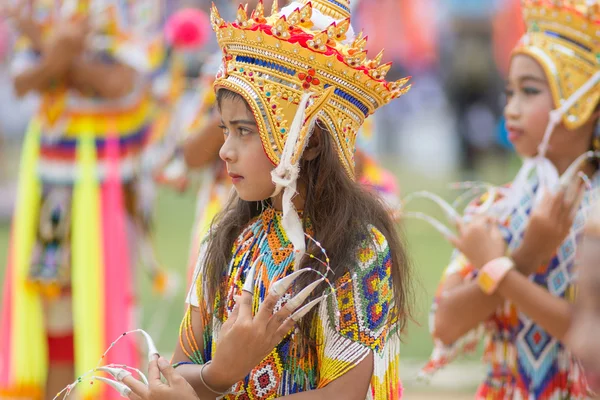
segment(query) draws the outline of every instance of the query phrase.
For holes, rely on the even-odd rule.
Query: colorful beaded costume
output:
[[[315,339],[318,344],[316,359],[296,354],[294,333],[288,336],[241,382],[234,387],[233,394],[225,396],[226,399],[271,399],[289,394],[321,388],[350,370],[372,351],[374,356],[374,373],[367,399],[400,399],[401,389],[399,374],[399,338],[396,324],[388,320],[392,299],[391,258],[385,237],[374,227],[369,233],[363,237],[356,253],[356,265],[350,267],[353,276],[348,273],[337,280],[334,285],[337,289],[337,305],[332,298],[322,302],[313,322]],[[282,214],[268,207],[241,232],[232,249],[232,259],[222,284],[229,288],[226,300],[226,315],[223,320],[211,315],[203,322],[204,338],[201,347],[194,342],[189,310],[183,323],[180,335],[181,347],[188,350],[188,356],[193,362],[201,364],[211,359],[220,327],[234,307],[234,296],[240,294],[246,277],[259,254],[263,256],[259,264],[254,291],[254,303],[257,308],[268,292],[270,283],[294,271],[294,249],[282,226]],[[188,298],[189,305],[203,308],[207,306],[202,296],[202,255],[198,264],[196,279]],[[282,299],[279,308],[292,297],[289,291]]]

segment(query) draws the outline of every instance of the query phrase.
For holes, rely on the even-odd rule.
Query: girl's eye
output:
[[[525,95],[530,96],[539,94],[541,92],[539,89],[531,87],[524,87],[522,90]]]
[[[222,132],[226,137],[229,133],[227,129],[224,125],[220,125],[218,126],[222,131]]]
[[[252,133],[252,131],[248,129],[244,128],[240,128],[239,131],[240,136],[246,136]]]

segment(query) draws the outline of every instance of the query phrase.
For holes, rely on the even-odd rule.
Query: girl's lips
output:
[[[509,126],[507,129],[508,133],[508,137],[511,142],[513,142],[523,136],[523,130],[518,128],[512,127]]]
[[[243,179],[244,179],[243,176],[232,173],[229,173],[230,178],[231,178],[233,183],[235,184],[239,182]]]

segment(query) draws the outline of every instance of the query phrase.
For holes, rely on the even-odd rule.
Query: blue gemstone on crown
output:
[[[345,5],[337,1],[333,0],[327,0],[331,3],[335,5],[340,8],[349,13],[350,11],[350,9]]]
[[[253,57],[238,55],[236,58],[236,62],[250,64],[259,66],[275,70],[291,76],[296,75],[296,71],[279,64],[273,63],[275,62],[270,62]]]

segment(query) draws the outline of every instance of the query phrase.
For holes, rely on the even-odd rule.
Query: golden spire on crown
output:
[[[329,16],[335,19],[346,19],[350,18],[351,10],[349,0],[301,0],[300,2],[304,4],[312,3],[312,7],[320,11],[325,15]]]
[[[570,97],[596,73],[600,70],[600,0],[522,0],[523,15],[528,30],[513,54],[524,54],[532,57],[544,68],[553,96],[557,108]],[[575,129],[586,123],[593,114],[600,98],[600,85],[596,85],[583,96],[563,115],[563,124],[570,129]]]
[[[391,67],[391,63],[382,64],[383,52],[368,60],[365,49],[367,38],[361,33],[353,37],[350,22],[349,0],[299,0],[280,11],[276,0],[270,16],[266,17],[262,0],[250,15],[243,5],[238,8],[236,21],[230,23],[223,21],[213,3],[211,15],[211,23],[224,56],[222,69],[215,82],[215,87],[233,90],[243,96],[250,106],[258,123],[265,152],[274,165],[278,165],[288,133],[303,95],[311,92],[314,104],[319,104],[319,108],[309,110],[328,128],[346,172],[353,176],[356,135],[365,118],[387,103],[409,91],[408,77],[395,82],[388,82],[384,79]]]

